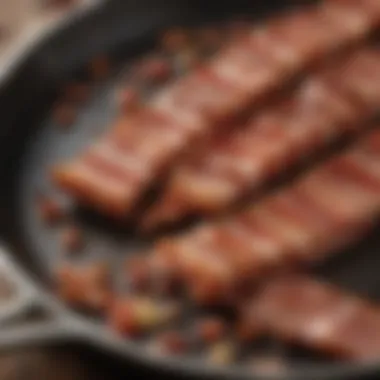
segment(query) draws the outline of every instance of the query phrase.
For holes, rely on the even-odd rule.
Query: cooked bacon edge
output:
[[[341,359],[361,362],[365,361],[378,360],[380,356],[380,307],[353,295],[347,294],[337,287],[303,275],[276,279],[267,284],[257,297],[253,297],[242,310],[240,324],[242,329],[250,329],[250,325],[256,331],[258,325],[270,335],[290,343]]]
[[[212,60],[156,94],[145,107],[135,113],[121,117],[106,135],[73,161],[53,168],[53,178],[59,186],[79,201],[114,217],[123,217],[135,207],[136,202],[158,176],[180,153],[218,131],[225,125],[231,127],[231,121],[277,89],[307,67],[341,49],[363,40],[378,27],[380,20],[380,6],[375,0],[355,1],[343,1],[335,0],[294,11],[290,14],[274,18],[263,25],[253,27],[245,33],[231,38],[226,47]]]
[[[375,222],[380,212],[380,131],[377,129],[364,137],[348,150],[317,167],[290,185],[248,207],[245,211],[227,219],[216,222],[206,222],[181,235],[158,240],[151,252],[151,259],[171,267],[173,272],[184,284],[185,289],[194,300],[201,303],[228,303],[234,301],[244,285],[247,290],[268,274],[320,263],[340,250],[363,236]]]
[[[377,84],[380,80],[380,55],[376,48],[354,52],[337,64],[309,78],[292,94],[291,98],[256,115],[247,123],[221,139],[214,141],[203,155],[176,167],[161,198],[144,217],[141,223],[142,230],[150,230],[175,222],[188,215],[212,215],[224,212],[250,192],[257,192],[263,188],[266,183],[285,171],[341,139],[363,131],[367,126],[366,121],[378,114],[380,103],[380,90]]]

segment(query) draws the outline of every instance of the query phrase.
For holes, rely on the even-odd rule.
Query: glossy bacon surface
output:
[[[223,126],[234,127],[232,120],[270,94],[310,65],[338,50],[364,38],[379,25],[379,7],[375,2],[331,1],[326,1],[318,5],[273,18],[264,25],[256,26],[244,33],[231,38],[221,52],[201,69],[197,69],[159,92],[140,111],[122,117],[101,140],[97,142],[79,157],[54,169],[53,178],[60,187],[82,202],[104,213],[117,217],[123,217],[134,208],[137,201],[164,169],[183,152],[212,135],[217,134]]]
[[[319,263],[362,236],[375,223],[380,211],[380,132],[376,129],[347,151],[329,160],[289,186],[269,196],[250,207],[245,211],[224,221],[204,224],[182,235],[157,242],[152,252],[152,258],[159,258],[172,266],[173,270],[184,283],[189,294],[200,303],[229,302],[235,298],[242,285],[250,287],[267,274],[280,270]]]
[[[377,360],[380,356],[380,307],[363,300],[358,297],[345,293],[336,287],[305,276],[296,276],[277,279],[272,281],[244,308],[242,313],[241,324],[246,330],[251,325],[256,329],[257,323],[270,334],[285,341],[308,348],[327,355],[353,361],[366,361]]]
[[[370,119],[377,114],[380,104],[380,93],[378,84],[380,80],[380,53],[375,49],[365,49],[345,57],[343,61],[305,81],[286,102],[272,107],[256,115],[246,124],[210,145],[204,154],[176,168],[162,197],[148,214],[142,223],[144,229],[151,229],[166,223],[174,222],[187,215],[208,215],[224,211],[239,200],[249,191],[258,191],[270,180],[287,169],[335,142],[342,137],[360,132],[366,127],[365,119]]]

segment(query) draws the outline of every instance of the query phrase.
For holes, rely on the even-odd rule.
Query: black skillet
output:
[[[72,341],[93,345],[118,357],[139,362],[152,368],[189,376],[236,379],[254,377],[252,371],[238,365],[225,368],[214,368],[195,358],[183,358],[155,357],[147,354],[142,345],[118,338],[99,321],[69,310],[51,292],[52,271],[62,258],[56,230],[44,227],[36,216],[35,201],[37,192],[42,189],[52,191],[45,172],[55,162],[72,155],[101,132],[114,112],[112,97],[114,79],[95,87],[93,97],[82,113],[73,131],[66,133],[59,129],[47,115],[59,87],[91,57],[105,51],[127,60],[149,48],[158,30],[167,26],[208,21],[248,12],[258,16],[281,7],[285,2],[258,2],[254,5],[249,1],[220,2],[217,7],[205,3],[147,0],[141,0],[137,3],[116,2],[96,8],[61,27],[34,48],[31,53],[15,63],[14,70],[2,79],[0,91],[0,159],[1,181],[0,192],[1,212],[0,225],[4,245],[0,251],[0,273],[5,276],[16,289],[11,301],[0,304],[0,348],[5,349],[27,344]],[[380,295],[380,279],[377,268],[380,268],[380,240],[375,232],[366,241],[345,254],[343,259],[322,268],[321,274],[340,285],[375,299]],[[380,362],[370,365],[328,364],[308,358],[305,362],[302,353],[284,352],[291,365],[281,378],[298,379],[331,379],[355,377],[380,373]],[[136,246],[136,242],[128,231],[113,235],[96,224],[86,221],[82,222],[88,237],[87,254],[82,255],[84,259],[104,256],[117,262]],[[35,322],[22,323],[22,316],[40,310],[44,312]]]

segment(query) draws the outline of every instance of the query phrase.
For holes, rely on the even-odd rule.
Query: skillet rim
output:
[[[343,363],[337,363],[318,365],[310,365],[304,370],[297,366],[295,370],[286,371],[283,375],[265,375],[235,366],[223,367],[218,368],[206,365],[198,360],[190,359],[185,357],[155,356],[147,353],[145,347],[132,341],[123,340],[113,336],[105,326],[90,321],[79,314],[74,313],[76,320],[85,327],[87,334],[78,334],[78,338],[116,355],[129,360],[135,360],[141,364],[155,369],[167,371],[174,374],[181,374],[187,376],[227,379],[250,379],[254,378],[291,380],[302,379],[315,379],[332,380],[340,378],[352,378],[361,376],[374,375],[380,372],[380,362],[367,364]],[[0,92],[6,92],[8,87],[12,86],[19,76],[19,70],[21,66],[39,53],[41,39],[27,46],[24,52],[16,58],[3,76],[0,69]],[[49,30],[42,39],[49,37],[54,41],[64,32],[66,27],[74,23],[80,23],[83,17],[90,9],[79,11],[74,20],[70,18],[71,14],[57,25]],[[28,265],[21,263],[22,268],[29,272]],[[63,306],[69,316],[73,312],[65,306]],[[1,143],[6,143],[9,136],[5,136]],[[64,305],[59,298],[55,297],[60,304]],[[16,251],[10,252],[14,256]],[[101,1],[94,2],[98,5]],[[25,86],[21,89],[25,92]],[[6,237],[6,241],[10,239]]]

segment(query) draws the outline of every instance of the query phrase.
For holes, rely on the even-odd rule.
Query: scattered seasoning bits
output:
[[[108,77],[110,73],[111,64],[107,56],[100,56],[95,58],[90,62],[89,72],[93,80],[102,80]]]
[[[189,32],[183,29],[179,28],[175,28],[164,33],[161,40],[161,44],[165,51],[172,53],[176,53],[180,50],[185,47],[189,44],[190,40]]]
[[[64,219],[65,215],[65,211],[60,203],[56,200],[47,196],[39,195],[37,201],[38,212],[42,221],[47,224],[51,225],[57,223]]]
[[[117,101],[118,105],[123,112],[129,112],[134,111],[138,109],[140,104],[140,98],[138,93],[137,90],[131,87],[125,87],[118,92],[117,97]]]
[[[133,297],[115,300],[109,312],[109,322],[113,329],[124,335],[133,337],[145,333],[149,332],[153,329],[171,322],[179,315],[179,308],[177,304],[173,303],[168,303],[157,301],[147,297],[137,297]]]
[[[208,353],[208,360],[211,364],[221,366],[227,365],[232,363],[235,359],[236,354],[234,345],[231,341],[225,340],[214,344],[210,349]]]
[[[65,103],[58,103],[55,107],[53,114],[53,117],[56,123],[60,126],[64,128],[66,128],[72,126],[75,121],[77,117],[77,112],[76,108],[73,104]]]
[[[100,262],[87,265],[76,266],[70,264],[66,264],[57,269],[57,290],[62,299],[72,306],[82,309],[100,312],[105,310],[108,306],[111,298],[110,275],[108,265],[104,263]]]
[[[279,357],[274,357],[268,356],[266,357],[257,357],[249,360],[249,367],[256,373],[263,375],[279,375],[284,373],[287,369],[287,364],[283,359]]]
[[[67,84],[64,88],[64,96],[65,100],[70,102],[77,103],[81,104],[87,101],[90,95],[90,87],[88,84],[84,83],[76,82],[75,82]]]
[[[221,319],[216,317],[212,318],[210,317],[200,321],[197,327],[197,332],[202,341],[206,343],[213,343],[222,339],[226,332],[226,327],[224,321]]]
[[[189,347],[188,343],[183,335],[178,331],[168,331],[160,334],[155,337],[149,349],[156,354],[161,355],[167,354],[176,355],[180,355],[186,353]]]
[[[82,230],[75,226],[66,226],[61,232],[61,239],[62,245],[66,252],[72,253],[80,251],[84,247],[85,243],[84,238],[82,231]]]

